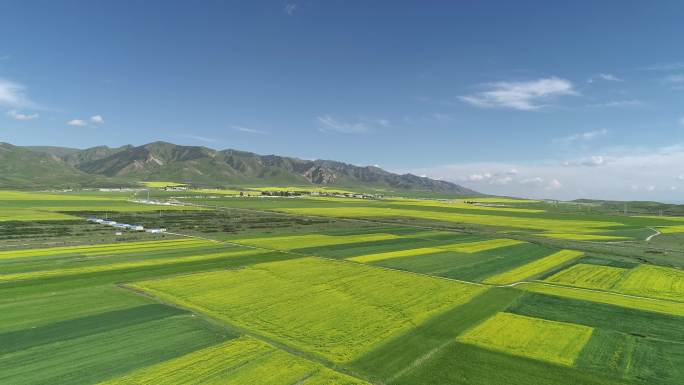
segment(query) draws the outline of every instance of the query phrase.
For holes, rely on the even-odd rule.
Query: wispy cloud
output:
[[[606,73],[601,73],[597,75],[588,79],[587,82],[589,83],[593,83],[599,80],[607,81],[612,82],[624,82],[624,80],[612,74]]]
[[[237,125],[233,125],[231,126],[230,126],[233,130],[245,133],[262,135],[267,134],[267,132],[262,130],[250,128],[242,126]]]
[[[608,135],[608,129],[602,129],[598,130],[590,131],[585,132],[577,133],[567,136],[559,138],[552,140],[557,143],[570,143],[579,141],[584,142],[591,141],[601,137],[604,137]]]
[[[558,77],[550,77],[530,81],[512,82],[497,82],[484,85],[485,90],[474,94],[459,97],[462,101],[478,107],[489,108],[505,108],[526,111],[531,111],[538,110],[543,107],[547,106],[545,103],[557,97],[571,95],[577,95],[572,82]]]
[[[6,79],[0,78],[0,106],[15,108],[19,108],[36,107],[35,103],[30,100],[26,93],[26,87],[23,85]]]
[[[588,107],[601,108],[620,108],[639,107],[643,107],[647,104],[640,100],[634,99],[627,99],[625,100],[613,100],[601,103],[593,104]]]
[[[668,62],[666,63],[659,63],[655,64],[645,67],[642,68],[642,70],[653,71],[674,71],[682,69],[684,69],[684,62]]]
[[[217,141],[216,139],[196,135],[192,134],[176,134],[175,136],[179,138],[184,138],[202,142],[209,143],[213,143]]]
[[[680,83],[684,83],[684,74],[678,74],[674,75],[670,75],[664,78],[663,80],[668,83],[675,83],[679,84]]]
[[[673,75],[666,76],[662,78],[662,82],[672,87],[672,89],[679,90],[684,89],[684,74],[671,74]]]
[[[9,60],[11,57],[11,55],[9,54],[3,54],[5,55],[0,55],[0,62],[3,61]]]
[[[104,118],[100,115],[95,115],[89,118],[92,123],[99,124],[103,124],[105,123]]]
[[[684,126],[684,117],[681,117],[679,120],[679,124],[682,126]]]
[[[291,16],[291,14],[292,16],[297,8],[297,4],[293,3],[287,3],[284,8],[285,13]]]
[[[319,124],[319,130],[323,132],[333,131],[335,132],[351,134],[358,134],[367,132],[371,129],[368,123],[364,121],[350,122],[343,122],[335,119],[328,115],[323,116],[318,116],[316,119]]]
[[[66,123],[71,126],[83,127],[87,126],[87,122],[85,120],[79,119],[73,119],[69,121]]]
[[[11,110],[7,112],[7,115],[13,119],[21,121],[26,121],[35,119],[39,117],[39,114],[35,113],[36,114],[27,114],[21,113],[16,110]]]

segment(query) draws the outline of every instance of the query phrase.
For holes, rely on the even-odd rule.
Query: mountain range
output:
[[[131,186],[140,181],[174,181],[209,186],[249,185],[260,186],[296,186],[313,185],[345,188],[432,192],[473,196],[479,193],[453,183],[409,174],[398,175],[373,166],[357,166],[332,160],[309,160],[273,155],[263,155],[230,149],[216,150],[199,146],[186,146],[163,142],[155,142],[139,146],[128,145],[114,148],[102,146],[85,149],[45,146],[22,147],[0,142],[0,188],[53,188]]]

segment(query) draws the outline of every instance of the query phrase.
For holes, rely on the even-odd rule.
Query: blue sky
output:
[[[485,192],[536,197],[678,200],[684,190],[684,30],[684,3],[677,1],[583,1],[563,2],[531,1],[202,1],[0,1],[0,140],[19,145],[114,146],[164,140],[177,143],[344,161],[451,180]]]

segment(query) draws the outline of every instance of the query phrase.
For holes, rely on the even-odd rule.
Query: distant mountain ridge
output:
[[[357,166],[341,162],[326,160],[309,160],[273,155],[259,155],[254,153],[229,149],[219,150],[198,146],[186,146],[163,142],[154,142],[139,146],[128,145],[116,148],[101,146],[85,149],[44,146],[21,147],[3,143],[0,147],[0,162],[5,163],[0,169],[0,186],[17,188],[21,187],[78,185],[129,183],[148,180],[163,180],[210,185],[313,185],[358,188],[423,191],[464,195],[480,195],[474,191],[450,182],[435,180],[410,174],[395,174],[373,166]]]

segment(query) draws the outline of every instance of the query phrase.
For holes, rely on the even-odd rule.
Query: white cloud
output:
[[[552,179],[549,183],[547,187],[547,189],[555,190],[560,189],[564,186],[561,183],[561,182],[556,179]]]
[[[526,111],[534,111],[546,106],[544,103],[554,98],[561,96],[577,94],[572,83],[567,80],[555,77],[549,77],[530,81],[516,82],[498,82],[485,85],[486,90],[471,95],[461,96],[460,99],[465,102],[478,107],[489,108],[507,108]]]
[[[92,123],[99,124],[104,124],[105,121],[101,115],[95,115],[89,118]]]
[[[539,177],[530,177],[532,178],[527,178],[520,180],[520,183],[524,185],[535,185],[540,186],[543,184],[544,180],[543,178]]]
[[[11,110],[7,112],[8,116],[16,120],[22,121],[26,121],[35,119],[39,117],[39,114],[24,114],[19,112],[15,110]]]
[[[68,125],[82,127],[87,126],[87,122],[81,119],[74,119],[67,122]]]
[[[669,188],[673,182],[684,185],[684,143],[665,147],[653,148],[630,147],[616,148],[601,148],[601,155],[581,157],[567,161],[556,159],[548,159],[531,162],[476,162],[446,165],[398,171],[439,177],[485,193],[501,195],[540,198],[569,199],[586,198],[621,200],[638,200],[645,199],[684,203],[684,199],[680,193],[681,189],[674,191]],[[513,167],[519,172],[515,175],[507,175]]]
[[[345,122],[340,121],[335,119],[328,115],[318,116],[316,119],[319,124],[319,130],[323,132],[333,131],[335,132],[351,134],[358,134],[367,132],[372,128],[367,121]]]
[[[35,107],[35,104],[30,100],[26,94],[26,87],[20,84],[4,79],[0,78],[0,106],[15,108]]]
[[[624,81],[624,80],[615,76],[611,74],[607,74],[604,73],[600,74],[599,73],[598,77],[604,80],[609,81],[613,81],[620,82]]]
[[[287,3],[284,9],[287,14],[291,16],[291,15],[295,14],[294,13],[297,8],[297,4],[291,3]]]
[[[233,125],[231,126],[230,126],[233,130],[245,133],[254,134],[258,134],[262,135],[268,133],[265,131],[249,128],[242,126],[237,125]]]

